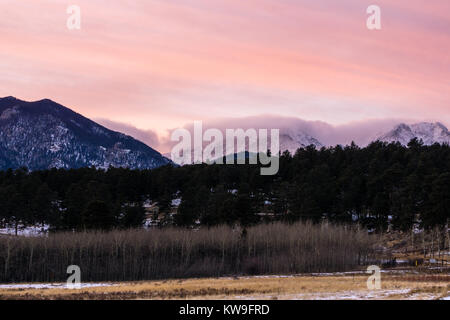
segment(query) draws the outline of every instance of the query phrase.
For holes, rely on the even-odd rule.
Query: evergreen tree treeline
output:
[[[128,228],[142,225],[145,216],[142,204],[147,198],[158,202],[162,210],[170,206],[170,201],[176,197],[183,198],[174,222],[178,225],[187,226],[200,222],[205,225],[233,224],[250,225],[259,221],[258,211],[270,209],[276,219],[291,221],[302,220],[320,221],[325,218],[337,222],[358,222],[370,228],[385,230],[390,220],[395,229],[410,230],[416,222],[426,228],[445,225],[450,217],[450,146],[444,145],[425,146],[414,138],[406,148],[398,143],[375,142],[362,149],[355,145],[316,149],[312,146],[298,149],[294,156],[285,151],[280,157],[280,168],[278,174],[273,176],[261,176],[257,165],[193,165],[180,167],[166,166],[151,170],[132,170],[120,168],[112,168],[105,170],[86,168],[69,170],[57,169],[30,172],[26,169],[0,171],[0,222],[16,225],[49,224],[54,230],[70,230]]]

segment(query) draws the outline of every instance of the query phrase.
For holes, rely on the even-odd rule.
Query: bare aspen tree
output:
[[[431,247],[430,258],[434,258],[434,231],[435,230],[431,231]]]
[[[358,266],[358,257],[363,257],[364,261],[373,257],[373,238],[364,231],[330,224],[324,227],[310,223],[299,223],[289,225],[278,223],[249,227],[246,241],[242,240],[240,232],[235,232],[232,227],[222,226],[207,229],[191,230],[174,228],[151,230],[119,230],[108,232],[88,232],[51,234],[45,237],[8,237],[0,238],[0,282],[7,282],[13,279],[18,282],[36,281],[49,282],[58,282],[67,280],[66,269],[68,265],[78,265],[83,272],[83,278],[90,281],[109,281],[144,280],[200,276],[218,276],[226,274],[254,274],[318,272],[329,272],[349,270]]]
[[[425,238],[425,230],[423,230],[422,233],[422,244],[424,259],[426,258],[426,253]]]

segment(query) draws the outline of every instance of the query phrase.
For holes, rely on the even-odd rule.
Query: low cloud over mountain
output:
[[[217,128],[224,132],[227,128],[231,129],[235,129],[239,128],[246,129],[252,128],[259,129],[265,128],[270,129],[275,128],[280,129],[280,141],[281,147],[293,151],[299,147],[313,144],[319,147],[323,146],[348,145],[353,141],[360,146],[364,146],[391,130],[400,123],[410,123],[414,122],[413,120],[401,119],[376,119],[345,124],[334,126],[322,121],[309,121],[298,118],[284,117],[273,115],[256,116],[239,118],[225,118],[203,122],[203,130],[210,128]],[[136,138],[145,142],[152,147],[167,155],[170,154],[171,147],[177,142],[171,142],[169,135],[158,136],[156,133],[150,130],[141,130],[127,124],[101,119],[98,121],[111,129],[124,132]],[[185,124],[184,128],[192,132],[193,128],[193,123]],[[170,132],[175,129],[167,130]]]

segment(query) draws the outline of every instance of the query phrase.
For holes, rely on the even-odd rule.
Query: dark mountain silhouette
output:
[[[152,169],[172,162],[158,152],[141,142],[129,136],[108,129],[85,117],[59,104],[48,99],[31,102],[22,101],[13,97],[0,98],[0,169],[24,167],[34,170],[53,168],[77,168],[89,166],[94,166],[98,168],[119,167],[146,169]]]

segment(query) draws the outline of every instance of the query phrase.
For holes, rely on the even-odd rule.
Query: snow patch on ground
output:
[[[304,273],[288,275],[268,275],[246,276],[239,276],[237,277],[243,279],[262,278],[289,278],[305,276],[321,277],[338,276],[349,276],[353,275],[370,274],[365,270],[356,270],[354,271],[340,272],[308,273]],[[383,273],[388,273],[405,274],[406,272],[415,273],[420,273],[417,271],[405,269],[387,269],[385,270],[381,269],[380,272]],[[222,277],[225,279],[233,279],[233,277]]]
[[[44,283],[40,284],[0,284],[0,289],[69,289],[69,288],[66,283]],[[81,282],[80,287],[81,288],[104,287],[111,286],[115,286],[118,284],[106,283],[82,283]]]
[[[397,290],[378,290],[366,292],[362,291],[346,291],[334,293],[323,293],[313,297],[314,300],[364,300],[383,299],[387,298],[392,295],[403,295],[408,293],[411,289],[401,289]],[[307,297],[308,295],[300,294],[293,298],[301,299]]]
[[[17,235],[22,236],[39,236],[47,234],[47,233],[49,229],[49,225],[33,226],[29,226],[25,227],[21,225],[18,228]],[[9,235],[15,235],[15,227],[7,225],[7,226],[0,228],[0,234]]]
[[[277,295],[245,296],[236,296],[235,299],[249,300],[270,299],[274,297],[281,300],[372,300],[387,299],[391,297],[403,296],[409,294],[410,289],[399,289],[397,290],[385,290],[363,291],[353,291],[331,292],[310,293],[288,294]],[[411,296],[407,298],[409,299],[419,298],[417,297]]]

